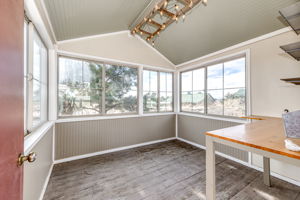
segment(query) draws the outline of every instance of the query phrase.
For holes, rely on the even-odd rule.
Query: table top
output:
[[[207,132],[206,135],[218,138],[237,143],[259,149],[282,155],[297,159],[300,159],[300,152],[291,151],[286,148],[284,140],[286,139],[284,129],[283,121],[281,118],[258,116],[252,116],[256,120],[251,120],[252,122],[232,127]],[[300,144],[300,139],[290,139],[299,146]]]

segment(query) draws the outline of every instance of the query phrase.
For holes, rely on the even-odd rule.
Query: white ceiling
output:
[[[194,9],[186,18],[184,23],[181,21],[176,24],[172,24],[166,31],[162,33],[160,37],[156,42],[156,48],[175,64],[179,64],[191,60],[242,42],[277,30],[285,27],[286,25],[284,20],[280,16],[278,10],[299,1],[297,0],[208,0],[208,4],[206,7],[202,5]]]
[[[151,1],[152,0],[44,0],[47,11],[56,36],[58,41],[75,38],[113,32],[126,30]]]
[[[177,23],[174,23],[163,32],[155,42],[155,47],[164,55],[175,64],[179,64],[233,45],[282,28],[286,26],[284,22],[280,17],[278,10],[299,1],[300,0],[208,0],[208,4],[206,7],[202,4],[193,9],[191,13],[186,18],[183,24],[181,20]],[[92,35],[126,30],[137,17],[147,6],[152,0],[44,0],[57,40],[63,40]]]

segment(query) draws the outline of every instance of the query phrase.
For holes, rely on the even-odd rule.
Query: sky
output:
[[[245,58],[240,58],[234,60],[223,63],[209,66],[207,68],[207,89],[210,90],[223,89],[223,80],[224,82],[224,88],[240,88],[245,87]],[[195,91],[200,90],[204,90],[204,81],[205,83],[204,74],[204,68],[196,70],[182,73],[182,91],[192,91],[192,89]],[[220,92],[216,91],[212,93],[218,97]],[[224,67],[224,81],[223,78],[223,65]]]

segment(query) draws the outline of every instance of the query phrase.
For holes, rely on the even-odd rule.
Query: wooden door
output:
[[[24,108],[23,103],[23,33],[24,15],[23,0],[0,0],[0,200],[21,200],[22,196],[23,168],[17,166],[18,155],[23,152],[23,148],[24,132],[23,128],[24,124],[23,117]]]

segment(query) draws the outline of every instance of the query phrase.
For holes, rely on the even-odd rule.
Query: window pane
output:
[[[173,102],[172,92],[161,92],[160,95],[160,111],[163,112],[171,112],[173,109],[172,101]]]
[[[78,87],[82,84],[82,80],[83,70],[82,68],[83,62],[79,60],[66,58],[61,57],[60,59],[59,57],[59,83],[62,84],[68,85],[70,87]]]
[[[245,105],[245,89],[243,88],[239,88],[241,89],[230,89],[224,90],[224,115],[231,116],[241,117],[246,115],[245,110],[246,112]]]
[[[204,91],[194,91],[193,94],[193,109],[191,109],[195,112],[199,112],[204,113],[204,108],[205,96]]]
[[[172,77],[172,73],[162,72],[160,72],[160,107],[159,111],[164,112],[173,110],[172,107],[173,98],[172,96],[173,90],[172,86],[173,84]]]
[[[207,95],[207,110],[208,114],[224,115],[223,114],[223,90],[208,90]]]
[[[167,91],[167,73],[161,72],[160,73],[160,91]]]
[[[143,71],[143,91],[150,91],[150,71],[144,70]]]
[[[157,86],[158,80],[158,72],[154,71],[144,70],[143,75],[143,84],[144,82],[143,89],[143,108],[144,112],[158,112],[157,105],[158,107],[158,84]]]
[[[192,105],[193,101],[192,100],[193,96],[192,91],[192,75],[193,75],[192,71],[187,72],[181,73],[181,90],[182,88],[181,97],[181,110],[184,111],[192,111]]]
[[[150,71],[150,91],[157,92],[158,90],[158,84],[157,86],[158,78],[158,72],[154,71]]]
[[[100,114],[102,110],[101,106],[102,98],[102,66],[95,63],[82,61],[74,59],[65,58],[61,57],[59,60],[59,113],[60,116],[92,115]]]
[[[160,110],[161,112],[165,112],[167,107],[167,92],[160,92],[160,103],[159,107],[160,105]]]
[[[222,89],[223,87],[223,64],[218,64],[216,65],[215,65],[207,67],[207,89]]]
[[[89,62],[83,62],[82,71],[82,84],[87,87],[89,86],[92,89],[101,89],[102,87],[102,66],[98,64]]]
[[[155,112],[159,111],[157,109],[157,99],[158,97],[157,92],[144,92],[143,95],[143,102],[144,112]]]
[[[65,85],[60,85],[59,88],[59,112],[60,116],[68,116],[89,115],[94,115],[99,114],[100,111],[99,96],[101,100],[101,92],[100,90],[84,88],[75,88],[69,87]]]
[[[205,88],[205,77],[204,79],[205,73],[204,74],[205,70],[204,68],[203,68],[195,70],[193,72],[193,90],[195,91],[204,90]]]
[[[37,41],[35,39],[33,42],[33,71],[32,75],[33,73],[33,78],[37,80],[41,80],[41,61],[42,57],[41,53],[41,49]]]
[[[33,47],[32,52],[28,52],[28,55],[32,56],[32,66],[29,66],[27,70],[28,76],[29,78],[31,73],[33,78],[34,79],[27,79],[27,84],[28,88],[26,91],[28,92],[27,97],[27,102],[28,100],[27,107],[27,118],[28,120],[27,129],[31,130],[35,128],[41,124],[41,123],[46,121],[47,117],[47,69],[48,65],[47,54],[47,49],[40,38],[37,32],[33,31],[34,32],[29,32],[33,34],[33,37],[32,43]]]
[[[167,92],[166,107],[166,111],[170,111],[169,112],[173,111],[173,92]]]
[[[138,72],[136,68],[132,68],[120,66],[110,65],[106,65],[105,88],[105,112],[108,114],[126,113],[131,112],[137,112],[137,76]]]
[[[192,93],[191,91],[189,92],[182,92],[181,99],[181,110],[184,111],[192,111]]]
[[[181,87],[182,91],[192,91],[192,71],[187,72],[181,73]]]
[[[227,62],[224,63],[224,88],[232,88],[245,87],[245,58],[242,58],[238,59]]]
[[[166,88],[168,92],[172,92],[173,90],[173,74],[171,73],[167,73],[167,84]]]
[[[42,108],[41,101],[41,85],[39,81],[33,80],[33,90],[32,107],[32,126],[34,127],[38,125],[41,121],[41,106]]]

